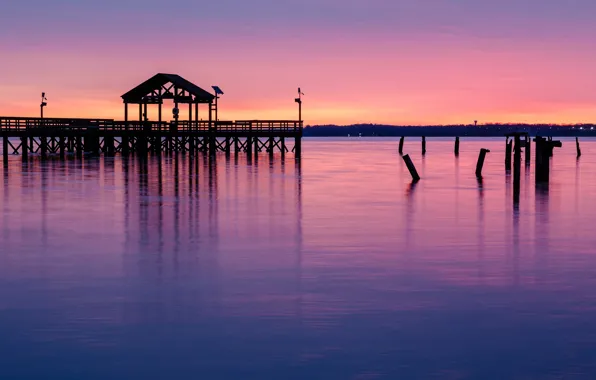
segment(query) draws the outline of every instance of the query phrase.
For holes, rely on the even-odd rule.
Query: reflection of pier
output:
[[[285,159],[278,156],[264,165],[240,156],[236,158],[182,155],[175,157],[158,157],[147,159],[122,159],[124,223],[124,269],[129,277],[148,280],[151,284],[193,282],[195,301],[211,312],[219,313],[223,308],[241,308],[245,299],[251,297],[260,298],[258,282],[247,281],[240,275],[237,281],[244,281],[238,288],[236,283],[230,283],[229,276],[234,273],[261,273],[274,265],[284,280],[291,279],[292,292],[297,296],[286,304],[275,306],[300,314],[301,303],[302,227],[301,185],[299,161]],[[144,294],[141,286],[139,296],[141,301],[152,302],[155,295]],[[239,292],[246,294],[242,300],[235,298]],[[131,310],[132,317],[137,318],[138,310]],[[287,215],[280,223],[279,213]],[[119,172],[120,164],[113,169]]]
[[[123,95],[124,106],[124,122],[110,119],[97,119],[0,117],[0,133],[3,138],[4,161],[10,152],[21,155],[24,161],[31,154],[40,154],[43,159],[53,153],[63,158],[68,153],[80,155],[84,153],[111,156],[117,153],[124,155],[135,153],[141,155],[177,152],[244,152],[250,155],[264,151],[273,154],[276,150],[284,154],[290,150],[287,145],[287,139],[291,140],[292,151],[299,157],[301,152],[302,120],[264,120],[222,121],[217,118],[217,97],[179,76],[171,74],[158,74]],[[162,120],[162,108],[167,101],[173,104],[172,121]],[[129,120],[129,104],[138,105],[138,120]],[[157,120],[149,120],[148,105],[157,105]],[[208,105],[207,120],[199,119],[199,105]],[[188,105],[188,118],[180,117],[180,105]]]

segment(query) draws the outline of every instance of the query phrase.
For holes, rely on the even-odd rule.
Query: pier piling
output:
[[[546,139],[542,137],[537,136],[535,140],[536,142],[536,154],[535,175],[535,179],[536,183],[548,183],[550,178],[550,158],[553,154],[554,147],[561,147],[562,143],[559,141],[553,141],[552,138]]]
[[[511,163],[512,147],[513,141],[509,139],[509,137],[508,136],[506,141],[505,158],[505,167],[507,171],[511,171]]]
[[[426,137],[424,136],[422,136],[422,155],[425,155],[426,153]]]
[[[578,137],[576,137],[576,145],[577,157],[578,159],[581,155],[582,154],[581,151]]]
[[[482,148],[480,151],[476,167],[476,171],[475,173],[477,178],[480,179],[482,178],[482,172],[486,154],[490,152],[490,150]]]
[[[66,151],[65,137],[64,135],[60,135],[59,138],[59,149],[60,159],[64,159],[65,157],[65,149]]]
[[[28,145],[28,140],[29,140],[27,136],[23,136],[19,139],[21,139],[21,149],[22,161],[27,161],[28,159],[28,154],[29,150]]]
[[[4,166],[7,166],[8,164],[8,145],[9,147],[8,140],[8,136],[3,136],[3,162]]]
[[[460,140],[460,138],[459,137],[455,137],[455,143],[454,152],[455,156],[459,156]]]
[[[404,141],[405,137],[403,135],[400,139],[399,143],[399,147],[398,150],[399,154],[403,154],[403,149]]]
[[[414,182],[420,181],[420,177],[409,155],[407,154],[402,156],[403,159],[411,175]]]

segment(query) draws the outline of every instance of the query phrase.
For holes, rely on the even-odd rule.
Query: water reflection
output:
[[[137,158],[78,159],[22,162],[11,159],[3,177],[0,246],[0,378],[18,379],[51,377],[98,379],[205,377],[211,379],[262,378],[545,378],[573,372],[590,379],[595,355],[589,345],[596,337],[596,304],[590,290],[596,285],[591,225],[596,217],[590,206],[596,198],[595,163],[587,153],[579,164],[564,148],[555,155],[550,188],[535,187],[533,178],[503,175],[502,140],[462,140],[459,159],[453,159],[453,140],[432,139],[433,149],[421,161],[422,180],[414,185],[396,153],[397,140],[315,140],[305,143],[303,160],[295,162],[292,155],[267,157],[189,155]],[[474,168],[480,147],[495,151],[484,164],[484,181],[475,179]]]

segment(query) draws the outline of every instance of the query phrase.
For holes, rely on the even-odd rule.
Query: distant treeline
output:
[[[397,126],[373,124],[356,124],[347,126],[325,125],[308,126],[304,128],[304,136],[317,136],[321,137],[342,136],[475,136],[479,137],[486,136],[502,136],[507,133],[516,132],[527,132],[531,135],[550,136],[596,136],[596,129],[594,124],[557,125],[553,124],[484,124],[476,126],[472,125],[443,125],[421,126]]]

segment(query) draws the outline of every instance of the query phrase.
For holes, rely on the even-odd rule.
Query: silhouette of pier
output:
[[[5,162],[10,154],[20,154],[25,161],[30,154],[39,154],[43,159],[52,154],[64,158],[67,153],[79,155],[87,154],[94,155],[104,154],[108,156],[136,154],[140,155],[179,152],[202,152],[212,154],[217,152],[257,154],[264,151],[270,154],[294,152],[297,158],[301,156],[302,120],[247,120],[223,121],[218,118],[218,98],[223,92],[214,86],[215,96],[181,77],[173,74],[157,74],[121,96],[124,103],[124,120],[63,118],[0,117],[0,133],[3,138],[3,152]],[[168,100],[173,103],[172,120],[163,120],[163,104]],[[138,105],[138,120],[130,120],[129,115],[130,105]],[[157,120],[150,120],[148,116],[149,105],[157,106]],[[207,106],[206,121],[199,118],[200,106]],[[182,118],[180,107],[188,105],[188,115]]]

